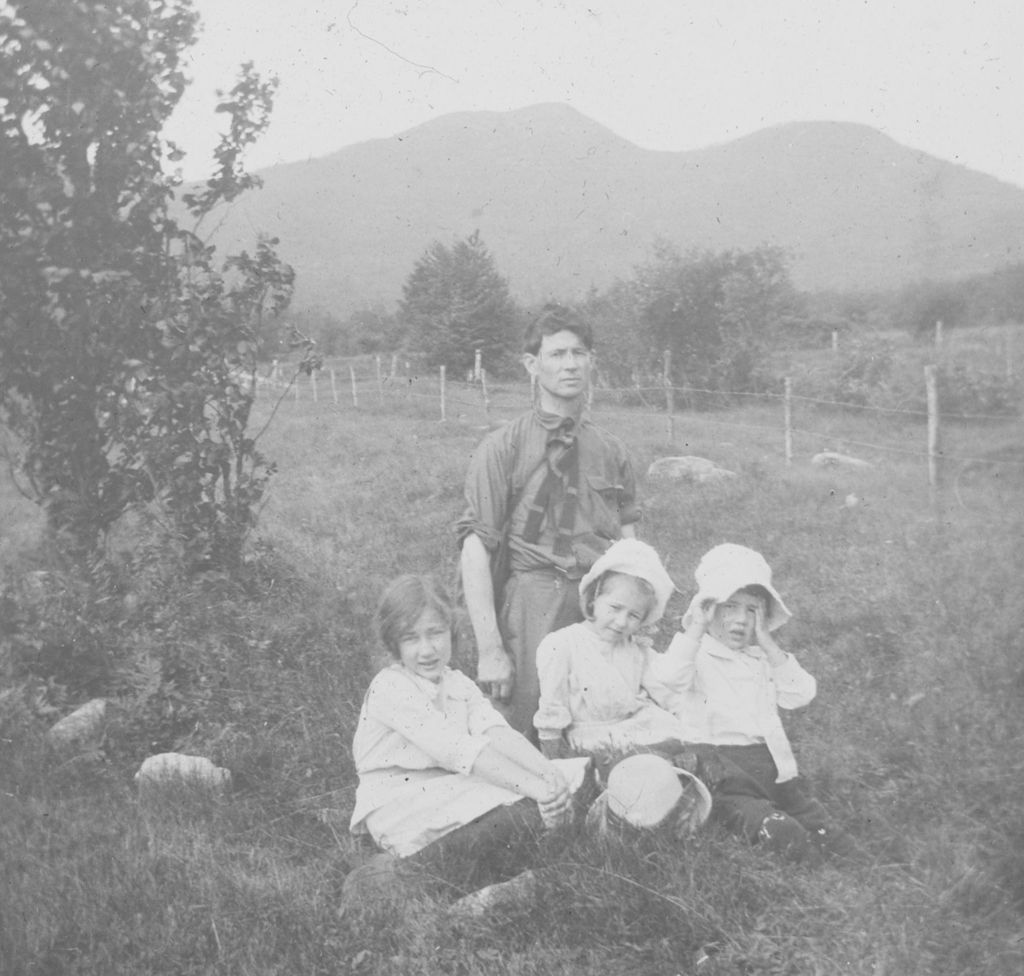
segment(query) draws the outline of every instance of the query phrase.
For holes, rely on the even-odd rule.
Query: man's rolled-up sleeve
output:
[[[506,510],[509,492],[509,476],[507,472],[508,446],[502,438],[492,435],[481,441],[471,459],[467,472],[464,490],[466,508],[454,527],[459,548],[470,534],[477,535],[489,551],[495,550],[500,543],[501,531],[507,516]]]

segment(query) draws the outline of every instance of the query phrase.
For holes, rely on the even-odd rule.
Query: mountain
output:
[[[1024,259],[1024,190],[902,145],[868,126],[834,121],[782,124],[733,141],[695,151],[665,152],[641,149],[565,105],[543,104],[514,111],[449,114],[392,137],[352,145],[325,157],[263,169],[264,186],[211,217],[215,242],[222,251],[252,246],[258,231],[280,237],[279,252],[298,272],[294,307],[321,306],[340,315],[377,302],[391,308],[415,262],[434,239],[447,243],[478,230],[517,297],[528,302],[549,297],[570,299],[629,275],[659,237],[686,249],[748,249],[769,242],[789,249],[794,281],[802,288],[874,289],[926,278],[945,280],[986,272]]]

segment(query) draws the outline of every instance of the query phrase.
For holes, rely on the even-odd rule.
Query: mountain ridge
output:
[[[544,103],[506,112],[460,112],[442,116],[392,136],[354,144],[321,157],[260,170],[265,186],[212,216],[214,241],[223,252],[251,246],[258,231],[280,238],[279,254],[298,271],[295,308],[318,306],[340,315],[372,304],[394,304],[415,262],[435,239],[447,243],[478,230],[515,296],[527,302],[553,297],[570,300],[629,275],[661,238],[684,250],[748,249],[765,243],[781,246],[790,254],[793,279],[802,288],[882,290],[923,278],[945,280],[983,273],[1024,259],[1024,189],[905,146],[867,125],[829,121],[781,123],[724,143],[682,152],[642,149],[566,105]]]

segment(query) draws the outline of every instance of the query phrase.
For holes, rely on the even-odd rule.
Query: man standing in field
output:
[[[623,442],[584,416],[592,362],[593,333],[589,324],[578,312],[548,303],[525,331],[523,362],[536,388],[534,409],[485,437],[472,457],[466,480],[467,509],[455,528],[461,547],[461,575],[466,604],[478,649],[478,684],[502,707],[512,727],[533,738],[533,717],[540,697],[535,659],[537,646],[546,634],[581,619],[578,583],[599,555],[617,538],[633,535],[639,516],[634,472]]]

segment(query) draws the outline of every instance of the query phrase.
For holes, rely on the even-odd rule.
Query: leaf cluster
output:
[[[591,292],[584,306],[594,323],[603,375],[616,386],[657,384],[661,382],[664,351],[672,352],[672,383],[711,390],[760,391],[770,380],[769,355],[779,332],[801,313],[799,297],[790,280],[786,255],[777,247],[763,246],[747,251],[681,253],[670,242],[657,242],[649,260],[637,267],[632,278],[617,282],[603,293]]]
[[[252,381],[265,321],[281,314],[291,297],[295,273],[277,257],[272,238],[222,263],[197,231],[213,210],[259,182],[241,169],[242,152],[267,126],[277,79],[263,80],[249,63],[217,107],[230,123],[215,153],[215,172],[203,189],[183,195],[193,227],[185,229],[170,214],[177,178],[165,176],[164,163],[182,156],[160,133],[184,90],[183,55],[196,38],[197,18],[190,0],[117,0],[109,4],[14,1],[0,10],[0,127],[6,175],[0,190],[0,354],[0,410],[21,443],[24,489],[45,509],[50,529],[65,551],[79,559],[96,550],[114,523],[133,505],[155,503],[197,566],[235,565],[273,467],[258,451],[247,429],[253,398]]]

